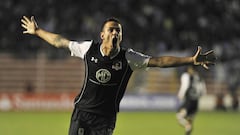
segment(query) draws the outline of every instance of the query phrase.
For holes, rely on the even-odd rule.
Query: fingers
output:
[[[198,49],[196,53],[196,56],[199,55],[202,49],[201,46],[198,46]]]
[[[23,31],[23,35],[24,34],[28,33],[27,29],[27,25],[28,23],[25,16],[24,15],[23,19],[21,19],[22,24],[20,25],[25,29],[27,30],[25,31]]]
[[[209,51],[203,54],[201,54],[201,52],[202,48],[199,46],[198,45],[198,49],[195,55],[196,61],[197,62],[193,64],[198,65],[200,65],[204,67],[205,69],[209,69],[210,64],[211,65],[215,65],[215,62],[216,58],[213,53],[215,52],[212,50]]]
[[[31,16],[31,21],[35,20],[34,19],[34,16]]]
[[[26,31],[23,31],[23,34],[28,34],[30,32]]]
[[[209,68],[209,66],[214,65],[216,64],[211,62],[207,62],[205,63],[201,63],[201,67],[202,66],[206,69],[208,70]]]
[[[23,19],[28,23],[32,23],[31,22],[28,17],[24,16],[23,15]]]
[[[216,62],[217,58],[214,54],[214,51],[212,50],[210,51],[209,51],[204,54],[203,54],[206,58],[206,60],[212,62]]]
[[[20,25],[26,30],[22,32],[25,34],[27,33],[30,34],[35,34],[36,30],[38,27],[35,21],[34,16],[31,16],[31,18],[29,18],[25,16],[23,16],[23,18],[21,20],[22,24]]]
[[[211,50],[205,53],[204,54],[204,55],[208,55],[214,53],[214,52],[215,51]]]
[[[25,19],[21,19],[21,21],[23,24],[27,24],[28,23]]]
[[[34,16],[31,16],[31,21],[34,22],[35,21]]]
[[[33,22],[34,21],[35,21],[33,16],[31,16],[31,21],[28,17],[24,16],[23,17],[21,20],[22,23],[26,25]]]
[[[204,64],[202,65],[205,69],[209,69],[210,68],[206,65],[208,64]]]
[[[200,46],[198,46],[198,50],[200,50],[201,52],[202,47]]]
[[[199,56],[201,51],[201,47],[199,45],[197,51],[193,57],[193,62],[196,66],[197,65],[197,61],[199,60],[197,60]]]
[[[31,22],[30,21],[26,16],[22,16],[24,17],[21,19],[22,24],[20,25],[24,28],[27,29],[27,25]]]
[[[22,24],[20,25],[25,29],[27,30],[22,32],[24,33],[22,34],[24,34],[28,33],[27,29],[29,28],[27,26],[30,21],[29,20],[26,16],[22,16],[24,17],[21,19]]]
[[[31,16],[31,20],[34,24],[37,30],[38,26],[35,20],[34,16]]]
[[[207,64],[205,63],[201,63],[200,65],[204,67],[204,68],[208,70],[209,68]]]
[[[198,48],[198,49],[194,56],[194,61],[197,61],[197,57],[199,56],[202,49],[199,45]]]
[[[21,26],[26,29],[26,31],[23,31],[23,34],[30,33],[27,31],[27,27],[26,25],[22,24]]]
[[[21,25],[21,26],[26,29],[27,29],[27,26],[24,24]]]

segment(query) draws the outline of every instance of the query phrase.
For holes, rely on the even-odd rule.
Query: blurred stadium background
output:
[[[132,48],[143,53],[156,56],[167,55],[185,56],[194,54],[198,45],[202,46],[203,51],[213,49],[218,57],[218,63],[208,71],[201,68],[199,69],[206,82],[208,91],[207,95],[202,98],[200,102],[200,110],[209,112],[210,114],[216,111],[224,111],[229,114],[233,112],[238,113],[240,105],[235,102],[239,98],[240,62],[239,64],[240,57],[239,53],[240,47],[240,2],[236,0],[151,0],[147,1],[143,0],[123,0],[119,1],[113,0],[78,0],[63,0],[59,1],[55,0],[2,0],[0,4],[0,28],[1,26],[0,37],[0,124],[7,126],[1,119],[7,114],[11,117],[17,112],[39,112],[50,111],[62,113],[67,111],[70,117],[74,97],[80,90],[83,81],[84,71],[84,67],[81,60],[71,57],[69,51],[62,49],[57,49],[48,45],[47,43],[36,37],[29,35],[23,35],[20,20],[23,15],[29,16],[34,15],[40,27],[52,32],[58,33],[72,40],[92,39],[99,40],[100,23],[107,18],[113,16],[119,18],[123,25],[123,46]],[[142,111],[157,111],[161,113],[168,112],[174,117],[174,112],[178,104],[176,97],[179,85],[179,80],[180,74],[184,71],[184,67],[176,68],[160,69],[154,68],[147,71],[138,71],[134,73],[128,85],[126,95],[121,104],[121,110],[126,112],[131,111],[137,112]],[[177,123],[173,119],[173,125]],[[240,130],[233,130],[240,133]]]

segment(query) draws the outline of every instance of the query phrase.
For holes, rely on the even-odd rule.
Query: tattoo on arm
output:
[[[59,35],[58,35],[54,38],[53,43],[56,47],[67,47],[69,42],[67,39]]]

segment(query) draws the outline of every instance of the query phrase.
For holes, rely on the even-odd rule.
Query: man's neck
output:
[[[103,57],[104,56],[108,56],[112,58],[114,57],[119,53],[120,49],[119,47],[117,48],[112,49],[110,48],[104,47],[102,44],[100,47],[100,51]]]

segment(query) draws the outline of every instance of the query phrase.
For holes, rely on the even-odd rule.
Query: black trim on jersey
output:
[[[87,66],[88,68],[86,60],[86,55],[85,57],[86,53],[84,56],[85,70],[85,74],[84,81],[81,92],[80,93],[75,99],[74,104],[77,104],[80,100],[84,92],[86,86],[86,82],[88,74],[88,70]],[[91,44],[91,46],[92,46],[92,45]]]

